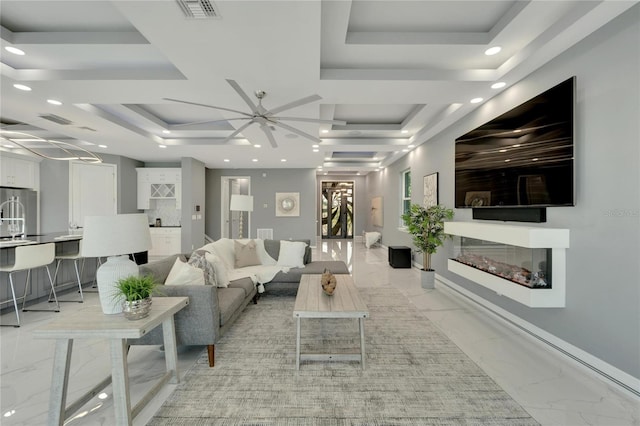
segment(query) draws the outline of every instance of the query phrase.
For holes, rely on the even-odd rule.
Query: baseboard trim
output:
[[[528,334],[566,356],[587,372],[594,374],[594,376],[608,384],[612,384],[640,401],[640,380],[598,358],[530,323],[460,286],[436,273],[436,281],[443,285],[459,296],[466,298],[485,309],[502,321]]]

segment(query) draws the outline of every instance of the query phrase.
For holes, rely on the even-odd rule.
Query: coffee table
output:
[[[296,369],[299,370],[301,360],[324,361],[348,361],[352,360],[360,361],[363,369],[365,368],[365,352],[364,321],[369,315],[368,308],[361,298],[350,275],[335,275],[337,282],[336,288],[332,296],[324,294],[320,283],[321,275],[303,274],[301,279],[296,298],[293,315],[297,322],[296,355]],[[301,318],[335,318],[358,319],[360,335],[360,354],[331,354],[327,353],[317,354],[301,354]]]
[[[76,312],[60,317],[39,329],[34,331],[34,337],[56,339],[48,421],[48,425],[63,425],[65,420],[105,387],[112,382],[115,423],[119,425],[131,425],[133,419],[160,389],[166,383],[179,383],[179,376],[177,366],[177,351],[175,334],[174,315],[190,303],[188,297],[155,297],[148,317],[133,321],[128,320],[122,314],[110,315],[103,314],[100,305],[87,306]],[[162,323],[163,330],[166,365],[166,372],[139,402],[133,407],[131,406],[127,360],[127,338],[140,338]],[[112,374],[67,407],[66,401],[73,343],[74,339],[80,338],[94,339],[98,338],[109,339],[110,346]]]

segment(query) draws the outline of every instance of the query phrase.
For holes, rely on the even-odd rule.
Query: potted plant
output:
[[[435,271],[431,267],[431,257],[444,242],[449,235],[444,233],[444,220],[453,218],[454,214],[453,210],[440,205],[435,205],[428,208],[425,208],[417,204],[412,204],[409,211],[401,216],[409,232],[413,237],[413,243],[419,252],[423,252],[422,286],[425,288],[433,288]]]
[[[130,276],[118,280],[114,292],[114,297],[122,300],[124,314],[126,318],[131,320],[140,319],[148,316],[151,308],[152,300],[151,296],[153,291],[157,284],[152,275],[146,275],[144,276]]]

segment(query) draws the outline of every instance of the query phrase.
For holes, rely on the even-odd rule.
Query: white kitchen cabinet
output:
[[[166,256],[181,252],[181,227],[151,227],[150,231],[152,247],[148,252],[148,256]]]
[[[138,176],[137,207],[144,210],[150,209],[151,200],[156,199],[174,199],[176,202],[176,209],[181,209],[181,168],[136,168]]]
[[[21,188],[39,189],[39,161],[26,158],[22,158],[2,152],[0,156],[0,186],[5,186]]]

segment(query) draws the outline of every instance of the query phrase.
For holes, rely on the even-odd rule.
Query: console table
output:
[[[48,420],[48,424],[63,425],[65,420],[110,383],[112,382],[116,425],[131,425],[133,419],[152,398],[165,383],[179,383],[179,377],[177,367],[177,351],[175,333],[174,314],[189,304],[189,297],[155,297],[148,317],[132,321],[125,318],[122,314],[108,315],[103,314],[100,305],[88,306],[72,314],[61,316],[45,326],[34,331],[34,337],[56,339]],[[140,401],[132,409],[130,398],[129,381],[127,361],[127,339],[139,338],[162,323],[163,330],[166,365],[166,373]],[[73,341],[80,338],[99,339],[109,339],[112,368],[112,374],[70,405],[66,405]]]

